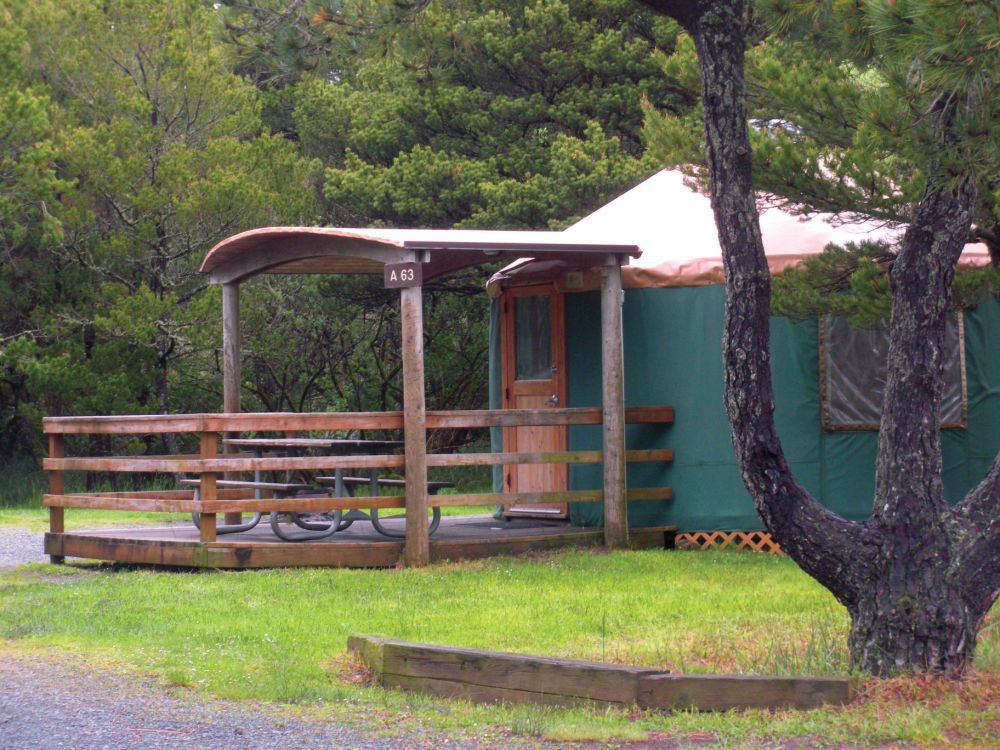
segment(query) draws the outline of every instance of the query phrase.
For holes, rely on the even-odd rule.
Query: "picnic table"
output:
[[[277,452],[295,454],[308,451],[321,452],[330,455],[376,455],[397,450],[405,445],[402,441],[341,438],[232,438],[222,440],[225,446],[251,450],[259,458],[266,452]],[[348,528],[355,520],[370,518],[361,511],[350,511],[345,515],[339,510],[334,510],[329,518],[317,519],[306,514],[270,512],[270,524],[275,535],[286,541],[307,541],[321,539]],[[334,497],[342,497],[352,494],[342,480],[344,469],[335,469]],[[312,488],[313,482],[310,477],[301,477],[309,481],[296,483],[291,481],[294,477],[291,472],[286,478],[293,489],[290,494],[299,494],[301,485]],[[297,534],[292,534],[281,528],[281,522],[286,518],[305,531]],[[378,479],[378,469],[372,469],[370,480],[377,495]],[[255,472],[255,482],[261,482],[261,472]]]
[[[275,535],[286,541],[306,541],[322,539],[344,530],[358,520],[369,521],[377,532],[391,538],[405,538],[405,529],[396,523],[405,519],[405,515],[380,518],[378,508],[372,508],[367,512],[354,509],[345,513],[338,509],[320,514],[270,511],[270,524]],[[284,482],[264,480],[262,471],[255,471],[253,481],[231,480],[217,480],[217,487],[252,489],[257,499],[266,491],[279,498],[296,496],[323,487],[333,487],[333,497],[352,497],[356,487],[368,485],[371,497],[378,497],[379,487],[405,487],[405,480],[378,477],[378,469],[371,469],[368,477],[347,476],[344,469],[336,469],[333,476],[312,477],[299,472],[288,472]],[[266,452],[297,454],[308,451],[321,452],[331,455],[376,455],[396,450],[404,446],[403,441],[336,438],[231,438],[222,440],[224,446],[252,451],[258,459]],[[262,518],[262,513],[255,513],[249,522],[218,526],[217,534],[236,533],[253,529]],[[439,527],[441,516],[440,507],[432,506],[428,530],[431,534]],[[453,482],[427,482],[428,493],[433,494],[446,487],[454,487]],[[280,524],[290,522],[304,530],[300,534],[289,533]],[[189,479],[181,482],[198,487],[201,480]],[[192,515],[198,525],[197,513]]]

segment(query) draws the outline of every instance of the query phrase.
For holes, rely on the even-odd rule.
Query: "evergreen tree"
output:
[[[203,254],[216,242],[237,231],[263,224],[310,222],[317,214],[315,165],[299,157],[293,143],[262,131],[258,91],[230,71],[214,34],[215,11],[194,0],[95,2],[67,4],[41,1],[23,5],[14,19],[24,31],[25,65],[19,83],[44,92],[58,110],[58,125],[51,134],[48,157],[62,183],[58,203],[50,209],[59,225],[59,241],[32,247],[58,266],[48,299],[39,299],[32,315],[40,334],[8,348],[7,357],[28,380],[33,397],[46,413],[123,413],[218,407],[210,378],[218,336],[218,295],[196,271]]]
[[[802,212],[822,211],[841,214],[844,219],[871,218],[901,223],[908,222],[931,174],[926,156],[936,150],[951,161],[937,168],[940,174],[973,174],[979,182],[969,241],[986,243],[995,266],[1000,267],[1000,185],[997,144],[1000,140],[1000,116],[996,102],[996,8],[987,3],[957,3],[936,14],[934,23],[926,23],[925,3],[912,1],[878,4],[765,0],[758,3],[748,29],[746,73],[756,189],[774,196],[774,203]],[[647,128],[651,151],[666,164],[687,165],[704,163],[699,111],[681,117],[648,109]],[[940,151],[933,117],[928,117],[935,95],[949,87],[944,77],[953,79],[970,100],[956,110],[955,132],[961,132],[960,147]],[[698,72],[694,44],[684,39],[664,64],[666,74],[696,88]]]
[[[676,95],[658,67],[657,49],[672,50],[678,29],[675,23],[639,12],[625,0],[599,0],[570,4],[562,0],[480,0],[473,3],[445,2],[367,12],[369,4],[298,3],[283,10],[264,2],[227,19],[244,61],[285,107],[278,119],[299,139],[306,154],[320,158],[328,168],[325,189],[331,223],[350,225],[376,223],[398,226],[545,228],[587,213],[653,171],[641,154],[642,96],[667,109],[681,111],[690,103]],[[328,48],[325,64],[318,62],[317,45]]]

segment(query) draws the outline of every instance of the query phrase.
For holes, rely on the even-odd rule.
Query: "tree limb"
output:
[[[753,189],[744,82],[745,7],[743,0],[705,0],[693,3],[654,0],[646,4],[674,17],[694,38],[700,64],[710,196],[724,258],[727,293],[724,350],[726,408],[732,427],[733,443],[744,481],[766,528],[798,564],[849,607],[857,600],[877,538],[864,525],[842,519],[822,506],[795,480],[786,461],[775,427],[769,344],[771,279],[763,249]]]
[[[978,615],[976,630],[1000,594],[1000,453],[997,454],[987,475],[952,511],[952,516],[959,529],[958,539],[954,545],[955,563],[964,598],[971,611]],[[983,584],[992,581],[992,586]]]

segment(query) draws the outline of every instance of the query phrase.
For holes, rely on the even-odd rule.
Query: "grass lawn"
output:
[[[344,651],[348,634],[369,633],[416,641],[645,665],[678,671],[813,674],[846,674],[846,612],[833,598],[786,559],[747,553],[665,552],[573,552],[433,566],[420,570],[289,570],[191,573],[95,565],[72,567],[33,566],[0,575],[0,650],[76,653],[112,666],[158,674],[166,685],[202,690],[216,695],[297,703],[301,709],[390,727],[402,721],[421,722],[455,734],[513,733],[561,740],[666,738],[679,741],[712,737],[728,746],[757,745],[771,741],[938,745],[984,747],[1000,743],[1000,628],[985,628],[972,678],[963,683],[916,679],[864,683],[863,696],[845,708],[795,712],[735,712],[703,715],[477,706],[385,691],[366,685]]]

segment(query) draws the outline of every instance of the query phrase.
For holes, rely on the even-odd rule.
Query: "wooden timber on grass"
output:
[[[282,542],[264,524],[241,534],[222,537],[211,543],[201,543],[197,529],[191,524],[158,528],[137,528],[45,534],[45,552],[50,555],[94,559],[120,563],[197,568],[242,569],[315,566],[320,567],[389,568],[400,564],[404,541],[387,540],[364,522],[355,522],[350,528],[323,540],[312,542]],[[553,550],[570,547],[597,547],[603,543],[602,530],[576,527],[540,520],[497,521],[490,516],[445,517],[435,537],[430,540],[430,561],[435,562],[452,561]],[[672,547],[676,527],[660,526],[632,529],[629,546],[634,549],[663,549]]]
[[[676,710],[718,711],[749,708],[763,709],[786,708],[807,709],[828,704],[848,703],[854,692],[853,680],[843,678],[782,677],[674,674],[656,669],[413,643],[370,636],[351,636],[347,646],[370,666],[381,686],[481,702],[525,703],[566,706],[585,704]]]

